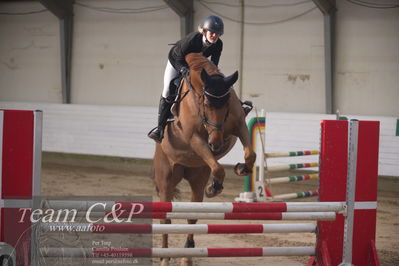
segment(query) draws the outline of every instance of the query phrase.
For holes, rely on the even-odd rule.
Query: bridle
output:
[[[201,98],[202,100],[202,107],[203,105],[202,111],[203,109],[202,117],[202,121],[206,130],[207,130],[208,134],[210,134],[214,131],[221,131],[229,115],[229,109],[227,105],[227,111],[224,118],[223,122],[218,124],[211,121],[206,117],[205,109],[207,106],[205,103],[205,96],[207,96],[213,98],[219,99],[223,97],[228,95],[230,93],[230,89],[224,94],[221,96],[214,95],[210,93],[205,91],[205,88],[203,88],[203,92],[200,98],[200,103],[198,104],[201,104]],[[208,126],[212,126],[213,128],[209,131]]]
[[[186,91],[181,99],[182,101],[185,96],[186,96],[188,92],[192,92],[193,94],[198,96],[198,106],[202,106],[203,107],[198,109],[198,113],[202,120],[202,123],[208,134],[209,135],[214,131],[221,131],[229,115],[229,108],[227,108],[227,110],[226,114],[222,123],[215,123],[209,120],[206,115],[205,111],[208,107],[205,103],[205,96],[217,99],[220,99],[226,96],[230,93],[231,89],[229,88],[227,92],[222,95],[215,95],[206,91],[204,86],[202,89],[202,92],[199,96],[192,87],[191,82],[189,78],[189,74],[187,74],[184,78],[188,87],[188,91]],[[209,129],[209,127],[210,126],[213,128]]]

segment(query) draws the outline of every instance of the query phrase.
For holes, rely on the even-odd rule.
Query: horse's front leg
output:
[[[234,169],[236,174],[240,176],[244,176],[249,175],[252,171],[256,158],[256,154],[253,150],[251,146],[249,133],[244,120],[238,128],[238,132],[237,135],[239,138],[244,148],[244,155],[245,163],[237,163],[237,164]]]
[[[222,192],[223,188],[223,184],[225,176],[225,171],[223,167],[219,164],[210,150],[208,144],[201,138],[197,135],[193,135],[190,143],[191,147],[196,153],[199,156],[203,159],[205,163],[209,166],[211,170],[211,174],[213,177],[213,182],[206,188],[205,193],[208,198],[214,197]]]

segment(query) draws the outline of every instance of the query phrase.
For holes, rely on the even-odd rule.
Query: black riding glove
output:
[[[180,70],[180,72],[182,75],[183,76],[187,76],[187,75],[189,71],[187,67],[183,66]]]

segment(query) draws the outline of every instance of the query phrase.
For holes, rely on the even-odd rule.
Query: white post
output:
[[[32,209],[40,209],[40,203],[41,199],[40,194],[41,174],[42,154],[42,146],[43,124],[43,112],[38,110],[34,111],[34,131],[33,156],[34,154],[33,161],[33,169],[32,196]],[[39,247],[37,245],[37,238],[35,230],[31,230],[30,248],[31,256],[30,261],[30,265],[35,266],[39,264],[38,260],[35,255]]]
[[[267,197],[264,177],[265,167],[265,129],[258,129],[258,134],[259,138],[256,139],[260,140],[256,142],[257,151],[257,164],[256,162],[257,167],[255,167],[258,172],[258,177],[255,183],[255,189],[257,201],[265,201],[266,197]],[[263,108],[261,111],[260,117],[265,117],[265,113]],[[265,128],[266,126],[266,121],[265,123]],[[256,174],[255,177],[256,179]]]
[[[264,139],[265,133],[265,129],[261,129],[260,131],[259,129],[260,143],[260,148],[261,148],[258,154],[260,160],[259,163],[259,183],[260,181],[263,185],[265,184],[264,177],[264,167],[265,153],[265,149],[264,151],[265,145],[264,146],[265,141],[265,137]],[[265,117],[264,110],[263,108],[261,111],[261,117]]]
[[[358,142],[358,132],[359,122],[356,120],[351,120],[349,124],[350,128],[349,129],[348,159],[347,187],[346,196],[346,211],[344,232],[343,257],[340,266],[352,266],[352,251],[353,231],[354,213],[355,201],[356,179],[357,156]]]

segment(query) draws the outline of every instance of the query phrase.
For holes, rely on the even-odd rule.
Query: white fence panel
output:
[[[156,123],[157,115],[157,108],[151,107],[107,106],[67,104],[33,103],[0,102],[0,108],[7,109],[34,109],[43,110],[43,151],[112,156],[150,159],[153,155],[155,146],[153,141],[146,136],[148,132]],[[320,150],[320,121],[324,119],[335,119],[335,115],[299,113],[280,113],[275,112],[266,114],[266,131],[265,144],[266,152],[282,152],[308,150]],[[349,119],[370,120],[377,120],[381,122],[380,136],[379,175],[399,176],[399,138],[396,134],[396,118],[392,117],[364,116],[348,116]],[[318,155],[286,158],[275,158],[266,160],[269,166],[293,163],[318,162]],[[238,140],[237,143],[231,152],[224,158],[219,161],[224,164],[234,165],[238,162],[243,162],[243,147]],[[261,143],[258,136],[257,143]],[[258,152],[262,151],[258,147]],[[254,115],[253,111],[250,116]]]
[[[72,153],[81,154],[115,156],[141,158],[152,158],[155,145],[146,135],[150,128],[154,126],[156,122],[156,109],[152,107],[131,107],[87,105],[66,104],[28,103],[8,103],[0,102],[1,108],[18,109],[36,109],[43,110],[43,150],[53,152]]]
[[[299,113],[283,113],[271,112],[266,114],[266,137],[265,144],[267,153],[274,152],[285,152],[311,150],[320,150],[320,124],[321,120],[331,119],[335,119],[336,115],[334,115]],[[313,155],[309,156],[294,157],[278,158],[273,158],[267,159],[267,166],[271,166],[285,164],[318,162],[318,155]],[[311,170],[317,170],[317,168],[308,168]]]
[[[399,136],[396,136],[397,118],[393,117],[371,116],[355,116],[347,115],[348,119],[368,120],[373,121],[380,121],[379,158],[379,174],[389,176],[399,176]]]

